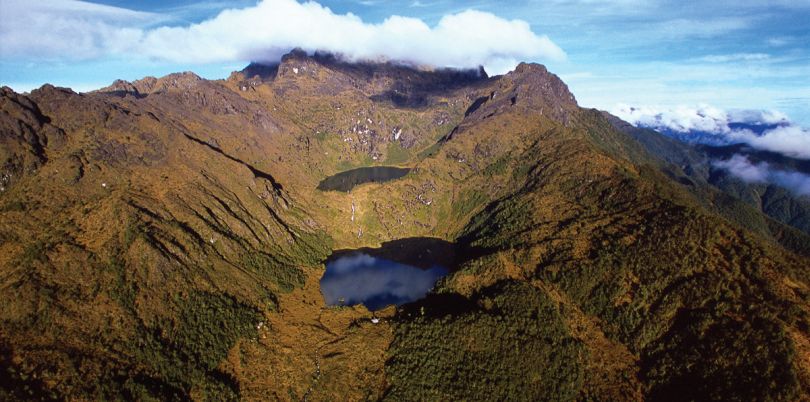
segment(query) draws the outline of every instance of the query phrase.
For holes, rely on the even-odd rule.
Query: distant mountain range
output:
[[[771,169],[794,172],[810,176],[810,160],[797,159],[774,152],[759,150],[745,144],[734,144],[712,145],[719,136],[712,132],[697,132],[675,133],[671,130],[656,131],[651,129],[637,128],[609,114],[608,117],[616,128],[632,136],[650,152],[672,166],[671,171],[680,173],[689,183],[707,185],[719,190],[736,201],[741,201],[762,212],[772,218],[801,230],[806,234],[810,234],[810,196],[796,193],[778,183],[768,182],[749,182],[724,169],[716,167],[716,161],[725,161],[737,156],[742,156],[753,164],[765,163]],[[758,135],[779,125],[733,123],[734,129],[751,129]]]
[[[23,95],[4,87],[0,95],[0,365],[0,399],[22,400],[805,400],[810,394],[810,210],[807,199],[775,184],[745,182],[715,164],[738,155],[784,170],[809,173],[807,161],[739,144],[690,144],[652,130],[635,127],[607,113],[580,107],[564,82],[541,65],[523,63],[507,75],[490,77],[482,70],[439,70],[389,63],[349,63],[329,54],[294,51],[272,66],[253,64],[223,80],[205,80],[189,72],[129,82],[119,81],[99,91],[81,94],[48,85]],[[423,240],[453,259],[451,270],[425,299],[371,313],[363,306],[326,306],[318,284],[330,253],[395,244],[412,260]],[[412,169],[390,181],[360,181],[346,192],[317,190],[320,182],[341,172],[367,166],[393,166]]]
[[[694,130],[682,131],[667,127],[648,127],[642,126],[642,128],[648,128],[653,129],[667,136],[689,144],[698,144],[714,146],[722,146],[729,145],[732,141],[725,137],[715,132],[711,131]],[[745,130],[749,131],[755,135],[762,136],[765,132],[789,125],[786,123],[750,123],[732,122],[728,124],[728,128],[733,131],[740,131]]]

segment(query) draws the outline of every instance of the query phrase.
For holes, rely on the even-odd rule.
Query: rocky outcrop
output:
[[[47,148],[59,149],[65,141],[65,133],[60,129],[50,124],[50,119],[43,115],[36,104],[26,96],[14,93],[11,89],[4,87],[0,91],[0,192],[4,191],[22,176],[36,171],[48,158]]]

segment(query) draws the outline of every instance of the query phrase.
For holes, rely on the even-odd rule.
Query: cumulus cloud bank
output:
[[[747,143],[755,148],[771,151],[802,159],[810,159],[810,131],[794,125],[782,126],[766,131],[761,135],[756,135],[749,130],[735,130],[730,133],[729,138]]]
[[[638,127],[651,128],[687,142],[720,145],[743,143],[757,149],[779,153],[793,158],[810,159],[810,131],[793,123],[786,115],[777,111],[741,110],[728,111],[707,105],[695,107],[681,107],[664,109],[652,107],[631,107],[627,105],[619,105],[610,112]]]
[[[15,57],[24,58],[28,61],[51,60],[77,60],[94,58],[117,52],[123,52],[142,36],[142,27],[166,20],[158,15],[80,1],[66,0],[33,1],[27,0],[1,0],[0,5],[0,55],[4,59]]]
[[[456,67],[476,67],[481,64],[499,73],[512,68],[519,60],[564,59],[566,53],[546,36],[534,34],[526,21],[504,19],[488,13],[471,10],[445,16],[433,27],[416,18],[392,16],[378,24],[367,23],[351,13],[340,15],[313,1],[301,3],[295,0],[262,0],[253,7],[225,10],[213,18],[192,25],[166,26],[166,19],[156,15],[72,0],[56,0],[42,3],[25,0],[3,0],[0,35],[3,57],[14,56],[32,59],[87,59],[103,56],[140,57],[181,63],[205,63],[239,61],[277,61],[282,54],[297,46],[309,51],[321,50],[334,52],[350,59],[385,59],[426,65]]]
[[[764,162],[756,164],[751,163],[749,159],[742,155],[736,154],[727,160],[713,161],[713,167],[725,170],[744,181],[751,183],[773,183],[788,189],[800,196],[810,196],[810,176],[796,171],[788,171],[772,168],[769,164]]]

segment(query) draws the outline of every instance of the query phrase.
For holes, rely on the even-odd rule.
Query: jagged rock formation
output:
[[[683,150],[678,160],[662,158],[599,111],[581,109],[563,82],[538,64],[523,64],[505,76],[489,77],[481,71],[430,70],[394,64],[348,63],[329,55],[292,52],[278,66],[253,65],[223,81],[208,81],[189,73],[125,82],[86,95],[48,86],[23,96],[4,89],[0,97],[0,154],[9,177],[0,196],[0,316],[0,395],[9,399],[208,399],[283,400],[386,399],[397,400],[546,399],[653,400],[682,399],[806,399],[810,388],[808,237],[747,207],[730,203],[718,209],[719,189],[685,181],[703,175],[699,157]],[[459,264],[428,298],[403,308],[380,311],[374,323],[364,307],[326,308],[316,285],[330,250],[366,247],[413,237],[439,238],[457,243]],[[365,184],[345,193],[316,191],[320,180],[349,168],[382,164],[413,168],[407,176],[392,182]],[[746,213],[766,223],[765,231],[744,226]],[[698,173],[672,170],[684,160]]]

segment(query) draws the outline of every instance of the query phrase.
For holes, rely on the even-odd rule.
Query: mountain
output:
[[[702,154],[655,138],[671,155],[666,157],[599,111],[580,108],[565,84],[541,65],[523,63],[507,75],[491,77],[481,70],[455,71],[388,63],[348,63],[328,54],[294,51],[273,67],[254,64],[222,81],[208,81],[189,72],[114,84],[96,92],[81,94],[47,85],[26,95],[3,89],[0,99],[0,156],[3,164],[0,218],[0,382],[3,399],[388,400],[606,400],[807,399],[810,394],[810,241],[806,235],[741,202],[725,209],[716,204],[726,193],[700,181]],[[326,306],[318,285],[326,259],[334,250],[371,249],[396,242],[409,254],[418,253],[419,238],[454,248],[453,269],[425,299],[371,313],[363,306]],[[317,190],[319,182],[342,171],[369,166],[398,166],[412,169],[400,179],[359,185],[348,192]]]
[[[776,183],[755,183],[747,182],[723,169],[718,168],[713,164],[741,155],[754,164],[765,163],[772,169],[810,174],[810,162],[767,151],[759,150],[743,144],[713,146],[682,141],[681,139],[646,128],[638,128],[608,113],[604,113],[614,127],[634,138],[649,152],[664,162],[664,171],[691,188],[704,202],[705,206],[733,221],[766,237],[783,237],[786,231],[782,225],[774,225],[771,219],[793,227],[810,236],[810,197],[796,194]],[[763,214],[752,214],[748,209],[755,209]]]

